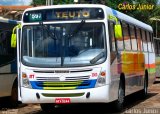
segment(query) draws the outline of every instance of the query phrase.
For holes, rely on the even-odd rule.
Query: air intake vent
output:
[[[76,70],[70,71],[71,73],[78,72],[89,72],[93,70],[91,69],[87,69],[83,70]]]
[[[83,69],[85,70],[82,69],[80,70],[69,70],[71,71],[67,70],[50,70],[40,71],[36,70],[33,72],[40,73],[72,73],[85,72],[89,72],[93,70],[91,69]]]

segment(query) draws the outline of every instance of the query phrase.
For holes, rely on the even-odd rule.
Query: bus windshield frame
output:
[[[85,22],[82,20],[81,22],[61,23],[40,24],[36,24],[24,25],[22,29],[22,42],[21,49],[22,56],[21,54],[22,64],[23,64],[27,66],[34,67],[49,68],[74,67],[87,66],[100,64],[104,62],[106,60],[107,56],[105,25],[103,22]],[[49,49],[49,45],[53,45],[50,47]],[[50,53],[47,52],[52,52]]]

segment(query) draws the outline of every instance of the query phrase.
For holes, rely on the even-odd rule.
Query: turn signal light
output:
[[[22,78],[27,78],[27,75],[24,73],[22,73]]]
[[[101,72],[101,74],[100,75],[104,77],[106,76],[106,72]]]

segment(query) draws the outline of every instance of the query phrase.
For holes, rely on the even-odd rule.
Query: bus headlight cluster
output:
[[[97,79],[96,86],[97,87],[104,86],[106,83],[106,72],[104,71],[102,71],[98,77]]]
[[[31,88],[31,86],[28,78],[26,74],[24,73],[22,73],[22,86],[27,88]]]

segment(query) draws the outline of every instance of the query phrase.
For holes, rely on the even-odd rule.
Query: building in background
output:
[[[17,20],[21,20],[21,16],[24,10],[33,6],[0,6],[0,17],[12,19]]]

